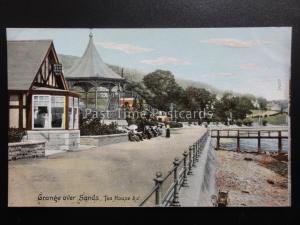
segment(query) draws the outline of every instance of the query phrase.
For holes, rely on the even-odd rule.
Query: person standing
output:
[[[166,138],[170,138],[170,125],[168,124],[166,124]]]

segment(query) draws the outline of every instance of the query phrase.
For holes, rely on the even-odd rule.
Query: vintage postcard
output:
[[[135,207],[211,207],[290,206],[291,185],[290,156],[290,124],[289,109],[290,105],[291,27],[259,27],[239,28],[227,28],[93,29],[7,28],[7,58],[9,106],[8,153],[9,166],[8,183],[8,206]]]

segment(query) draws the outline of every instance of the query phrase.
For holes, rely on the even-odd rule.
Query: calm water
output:
[[[240,147],[241,151],[257,151],[257,139],[240,139]],[[278,140],[276,139],[261,139],[261,147],[262,151],[278,151]],[[236,139],[221,138],[220,141],[220,148],[222,148],[232,150],[236,150]],[[285,152],[289,151],[289,143],[290,139],[286,139],[282,139],[282,148],[283,152]],[[270,129],[280,127],[282,126],[267,126],[263,127],[255,126],[251,128],[255,128]]]

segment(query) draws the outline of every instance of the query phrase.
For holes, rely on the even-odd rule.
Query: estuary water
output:
[[[240,141],[240,150],[243,151],[252,152],[256,152],[258,148],[258,140],[256,139],[245,139],[241,138]],[[278,150],[278,139],[263,139],[262,137],[261,142],[261,150],[264,151],[277,152]],[[236,150],[237,142],[236,138],[231,139],[227,138],[221,138],[220,141],[220,148],[223,149],[232,150]],[[286,127],[280,126],[266,126],[262,127],[258,126],[254,126],[250,128],[257,129],[268,129],[272,130],[273,129],[275,130],[279,128],[284,128],[288,129],[287,125]],[[290,137],[287,139],[282,139],[282,150],[283,152],[287,152],[289,151],[289,147]],[[236,126],[228,127],[223,127],[225,126],[221,127],[225,129],[232,128],[241,128]],[[215,128],[221,128],[219,127],[212,127]]]
[[[257,151],[257,139],[241,139],[240,142],[240,150],[242,151],[255,152]],[[261,139],[261,147],[262,151],[278,152],[278,140],[276,139]],[[220,148],[225,149],[232,150],[236,150],[236,139],[222,139],[221,137],[220,142]],[[282,151],[284,152],[288,152],[288,147],[289,149],[288,143],[289,139],[282,139]]]

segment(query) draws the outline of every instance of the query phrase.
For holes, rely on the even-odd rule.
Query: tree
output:
[[[215,117],[221,118],[220,119],[225,122],[231,115],[234,120],[240,119],[242,120],[246,118],[246,115],[251,113],[251,109],[255,109],[251,99],[247,96],[236,96],[231,93],[227,92],[228,93],[224,93],[221,99],[215,103],[215,109],[214,111]]]
[[[135,90],[145,99],[147,103],[160,110],[168,111],[171,103],[175,103],[178,105],[182,105],[182,98],[184,95],[184,91],[176,82],[174,76],[170,71],[161,70],[157,70],[151,73],[150,73],[143,78],[143,82],[135,86]]]
[[[251,109],[254,109],[254,106],[252,102],[249,98],[245,96],[241,96],[236,98],[237,104],[236,104],[234,109],[233,110],[233,118],[238,119],[245,119],[247,115],[248,114],[252,114]]]
[[[262,97],[258,97],[257,99],[258,105],[259,103],[259,108],[262,110],[267,110],[267,103],[268,103],[266,99]]]
[[[187,87],[185,91],[185,98],[186,108],[192,111],[206,108],[206,105],[211,105],[216,99],[215,95],[210,93],[210,92],[203,88],[197,88],[193,87],[189,86],[191,87]]]

